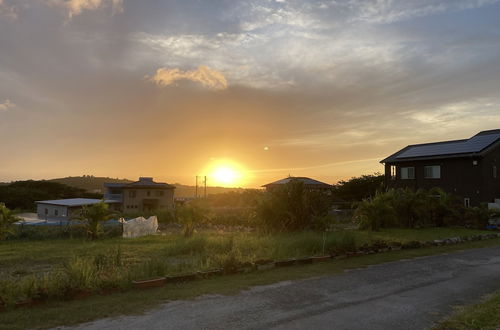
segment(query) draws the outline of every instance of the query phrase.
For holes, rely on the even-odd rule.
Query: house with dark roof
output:
[[[410,145],[389,156],[381,161],[385,166],[386,184],[388,188],[402,188],[427,189],[438,187],[449,193],[462,197],[466,206],[476,206],[482,203],[489,203],[500,197],[500,180],[498,170],[500,163],[500,129],[481,132],[468,139]]]
[[[313,190],[317,190],[330,191],[333,187],[332,185],[319,181],[306,177],[295,177],[289,176],[289,177],[266,184],[261,187],[266,187],[266,190],[271,190],[274,188],[282,186],[292,181],[297,181],[303,183],[305,188]]]
[[[155,210],[170,209],[174,208],[174,194],[175,186],[167,183],[155,182],[152,177],[140,177],[138,181],[130,183],[105,183],[104,185],[107,190],[104,196],[107,199],[120,201],[121,205],[121,210],[124,212],[136,212],[143,211],[147,212]]]

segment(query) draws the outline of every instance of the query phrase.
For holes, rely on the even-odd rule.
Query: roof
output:
[[[422,159],[431,159],[454,158],[476,156],[481,156],[500,140],[500,129],[483,131],[468,139],[429,143],[413,145],[408,146],[381,161],[381,163],[388,163],[402,161],[406,161]]]
[[[305,186],[319,188],[332,188],[333,186],[329,184],[319,181],[306,177],[288,177],[268,184],[263,185],[263,187],[273,186],[280,185],[284,185],[292,181],[298,181],[304,183]]]
[[[62,206],[79,206],[90,205],[98,203],[102,201],[101,199],[76,198],[71,198],[71,199],[49,200],[41,201],[37,201],[34,203],[41,204],[46,204]],[[119,203],[119,201],[111,200],[104,200],[105,203]]]
[[[152,188],[175,189],[175,186],[167,183],[159,182],[154,182],[152,177],[140,177],[138,181],[130,183],[105,183],[104,186],[110,188]]]

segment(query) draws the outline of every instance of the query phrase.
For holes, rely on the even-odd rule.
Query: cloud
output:
[[[1,103],[0,104],[0,112],[2,111],[6,111],[10,108],[17,106],[8,99],[6,99],[5,102]]]
[[[16,19],[18,18],[17,9],[14,5],[11,5],[7,3],[3,0],[0,0],[0,15],[5,16],[12,19]]]
[[[90,11],[99,9],[102,7],[111,7],[114,13],[123,13],[123,0],[67,0],[69,1],[61,0],[49,0],[49,4],[58,7],[65,9],[67,11],[68,19],[80,14],[86,10]]]
[[[225,77],[222,73],[205,66],[199,66],[198,69],[190,71],[183,71],[176,69],[161,68],[157,70],[155,75],[150,80],[161,86],[168,86],[179,80],[192,80],[190,81],[201,83],[203,86],[219,90],[226,89],[228,85]]]

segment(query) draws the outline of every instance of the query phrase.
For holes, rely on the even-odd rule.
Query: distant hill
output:
[[[83,189],[89,192],[103,193],[105,192],[104,183],[128,183],[133,182],[132,180],[106,177],[97,177],[89,175],[69,177],[46,180],[52,182],[56,182]],[[195,186],[191,186],[175,183],[176,188],[175,193],[175,197],[194,197],[196,189]],[[207,194],[215,194],[233,191],[244,191],[244,188],[236,188],[214,187],[207,187]],[[204,191],[204,187],[198,187],[198,195],[203,197]]]
[[[178,183],[175,183],[176,188],[174,197],[194,197],[196,192],[196,187],[194,186],[183,185]],[[207,195],[214,194],[236,191],[240,192],[246,190],[243,188],[236,188],[216,187],[207,187]],[[204,187],[198,187],[198,196],[204,196]]]
[[[132,180],[115,178],[103,177],[97,177],[89,175],[80,176],[70,177],[51,179],[46,181],[61,183],[70,186],[79,188],[84,189],[89,192],[104,193],[105,191],[104,187],[104,183],[129,183],[133,182]]]

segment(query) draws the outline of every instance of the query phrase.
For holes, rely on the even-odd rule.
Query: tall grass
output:
[[[53,250],[44,250],[43,254],[52,253],[53,266],[50,272],[37,272],[36,267],[19,268],[20,260],[14,259],[15,251],[9,244],[9,250],[1,250],[5,245],[0,245],[0,262],[7,261],[17,266],[9,272],[0,271],[0,297],[11,303],[19,299],[44,297],[64,298],[79,290],[96,291],[108,288],[125,288],[131,285],[132,280],[219,268],[230,269],[263,259],[271,259],[276,260],[354,251],[376,242],[404,242],[418,240],[429,240],[457,236],[465,236],[480,233],[472,230],[447,228],[445,229],[393,229],[376,232],[351,230],[335,232],[318,232],[310,231],[264,235],[253,233],[225,233],[203,232],[187,238],[180,234],[175,235],[144,237],[132,240],[114,239],[91,242],[83,240],[75,240],[72,247],[68,245],[61,247],[61,240],[55,241]],[[29,253],[37,250],[36,245],[41,243],[16,242],[23,250],[17,254],[36,264],[37,257],[27,258]],[[65,251],[70,249],[75,252],[69,254]]]

